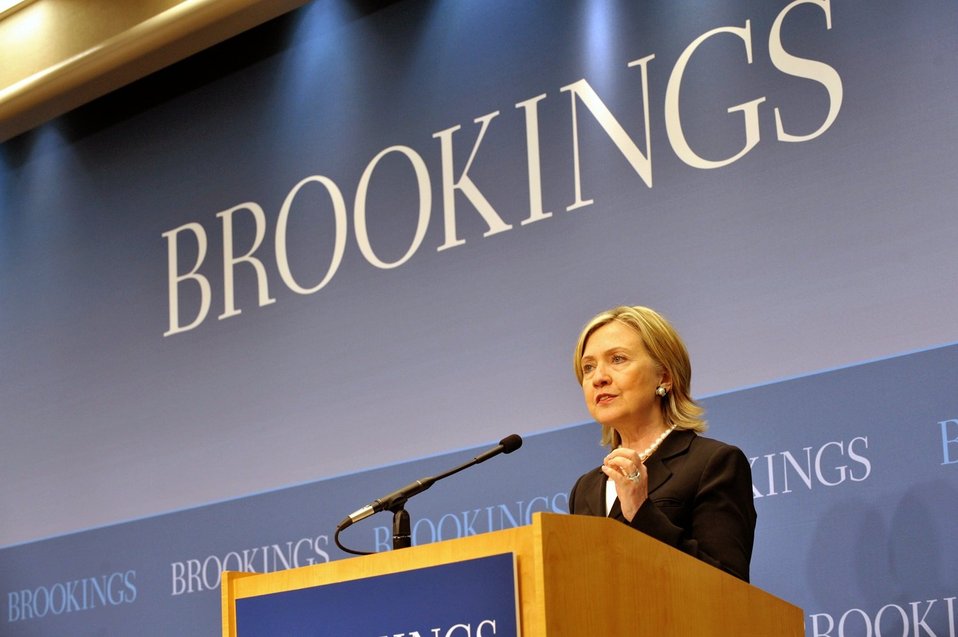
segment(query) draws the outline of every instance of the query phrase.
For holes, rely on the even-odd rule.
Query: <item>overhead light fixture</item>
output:
[[[27,5],[34,0],[0,0],[0,19],[4,18]]]

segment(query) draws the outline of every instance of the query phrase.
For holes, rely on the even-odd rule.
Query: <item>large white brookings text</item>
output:
[[[433,174],[420,153],[408,146],[397,145],[384,148],[369,161],[358,181],[352,209],[353,233],[362,256],[377,269],[399,268],[415,255],[423,241],[433,213],[431,182]],[[333,279],[341,264],[347,241],[348,213],[342,190],[330,177],[312,174],[299,181],[288,191],[272,229],[277,270],[284,286],[297,294],[308,295],[320,291]],[[741,113],[744,121],[744,140],[739,151],[723,159],[706,159],[697,154],[684,131],[680,110],[680,91],[686,67],[703,43],[715,37],[733,37],[741,40],[747,64],[753,64],[751,21],[746,19],[744,27],[724,26],[707,31],[690,43],[678,57],[671,70],[663,103],[667,137],[674,154],[689,166],[707,170],[727,166],[741,159],[761,141],[759,106],[767,99],[763,96],[727,108],[728,114]],[[389,155],[408,162],[416,179],[419,200],[417,224],[410,245],[402,256],[390,262],[379,257],[367,233],[367,198],[377,166]],[[559,88],[570,96],[574,201],[565,208],[570,211],[595,203],[583,195],[579,156],[578,105],[584,106],[649,189],[653,184],[648,76],[653,54],[626,63],[628,68],[638,67],[644,119],[644,149],[640,148],[585,78]],[[168,266],[169,320],[165,337],[195,329],[207,318],[212,302],[213,289],[209,277],[200,272],[207,254],[208,232],[200,222],[189,222],[161,234],[167,241]],[[275,303],[265,265],[255,254],[267,235],[267,216],[261,204],[249,200],[216,213],[221,222],[223,257],[223,308],[217,319],[222,320],[241,314],[234,297],[234,267],[243,262],[256,272],[258,306]],[[492,123],[501,113],[497,110],[474,119],[479,128],[467,162],[457,176],[454,164],[454,134],[463,127],[457,125],[434,133],[441,151],[443,242],[436,249],[442,251],[465,244],[457,231],[456,195],[465,196],[487,226],[484,237],[512,230],[470,177],[469,170]],[[799,5],[812,4],[823,10],[826,29],[831,29],[831,0],[796,0],[782,9],[769,29],[768,50],[771,63],[784,74],[817,82],[827,91],[829,106],[826,116],[816,130],[803,134],[787,130],[781,108],[773,107],[777,141],[802,142],[821,136],[834,122],[842,105],[843,85],[837,70],[821,61],[798,57],[787,52],[781,42],[781,31],[788,14]],[[331,200],[334,228],[333,248],[323,277],[306,283],[292,271],[287,250],[287,230],[294,202],[305,188],[322,188]],[[524,118],[528,179],[528,216],[519,224],[524,226],[550,218],[553,213],[543,209],[538,108],[546,93],[515,103]],[[249,217],[256,229],[252,245],[238,257],[234,245],[234,216],[241,212]],[[192,241],[191,251],[196,253],[195,261],[185,273],[180,266],[180,241]],[[181,286],[193,286],[191,300],[198,294],[198,305],[181,309]]]

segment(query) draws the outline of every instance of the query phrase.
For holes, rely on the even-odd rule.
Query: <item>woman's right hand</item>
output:
[[[614,482],[618,499],[624,516],[627,521],[631,522],[641,506],[648,497],[648,476],[647,471],[639,455],[635,450],[619,446],[605,457],[601,468],[604,474]]]

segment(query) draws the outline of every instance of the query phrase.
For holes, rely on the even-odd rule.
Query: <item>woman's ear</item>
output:
[[[672,392],[672,380],[671,375],[668,370],[663,368],[662,373],[660,377],[659,385],[665,388],[668,392]]]

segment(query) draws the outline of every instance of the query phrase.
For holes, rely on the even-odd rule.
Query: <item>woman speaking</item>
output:
[[[653,310],[639,306],[622,306],[596,315],[582,330],[575,350],[574,365],[590,414],[602,427],[602,443],[610,448],[601,466],[579,477],[570,495],[570,513],[611,517],[748,582],[756,518],[749,461],[738,448],[700,435],[706,428],[702,409],[690,398],[691,366],[684,343],[669,322]]]

